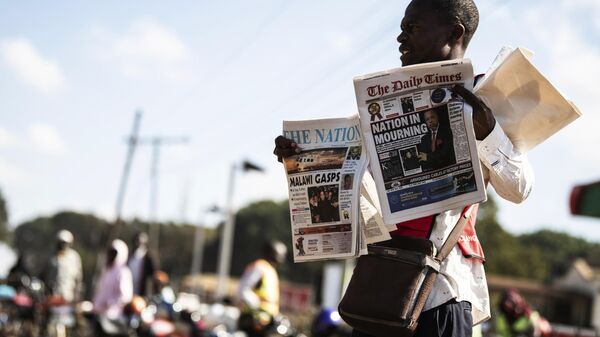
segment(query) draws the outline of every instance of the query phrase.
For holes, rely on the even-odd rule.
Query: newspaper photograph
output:
[[[360,213],[359,203],[361,179],[368,161],[363,144],[358,115],[347,118],[342,118],[283,122],[283,136],[296,142],[303,152],[283,159],[288,185],[294,262],[301,262],[328,259],[357,257],[360,246]]]
[[[365,145],[370,159],[370,166],[376,185],[383,219],[386,224],[392,224],[439,213],[446,210],[483,201],[486,197],[471,116],[471,107],[449,89],[457,83],[472,91],[473,83],[473,70],[469,60],[465,59],[414,65],[358,77],[354,79],[355,90]]]

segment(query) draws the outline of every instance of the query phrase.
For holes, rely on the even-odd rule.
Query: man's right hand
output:
[[[282,136],[278,136],[275,140],[275,146],[273,154],[276,155],[279,162],[282,162],[282,159],[301,152],[301,150],[298,146],[293,140],[286,138]]]

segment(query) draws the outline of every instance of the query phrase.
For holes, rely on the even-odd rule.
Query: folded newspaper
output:
[[[393,224],[439,213],[451,209],[484,201],[486,197],[471,116],[471,107],[449,89],[457,84],[473,90],[473,70],[469,59],[464,59],[409,66],[357,77],[354,81],[355,90],[364,140],[370,160],[370,166],[377,189],[383,219],[386,224]]]
[[[490,69],[474,89],[475,94],[483,100],[492,110],[496,119],[512,142],[520,151],[527,152],[581,116],[580,112],[573,102],[569,101],[530,61],[532,53],[522,48],[513,49],[505,46],[501,51]]]
[[[283,133],[284,137],[294,140],[303,152],[283,159],[288,185],[294,262],[300,262],[339,258],[348,258],[358,256],[363,240],[360,228],[360,209],[359,205],[361,180],[368,161],[363,144],[358,115],[347,118],[342,118],[283,122]]]

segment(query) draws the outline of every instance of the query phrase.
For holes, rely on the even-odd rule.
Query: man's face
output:
[[[449,42],[452,26],[442,22],[437,14],[431,9],[426,0],[414,0],[408,5],[401,23],[401,34],[396,38],[400,45],[399,50],[401,54],[400,58],[403,66],[422,63],[446,60],[450,59],[450,49]]]
[[[425,118],[425,122],[428,128],[431,129],[436,129],[438,126],[439,122],[437,114],[433,110],[430,110],[426,111],[424,116]]]

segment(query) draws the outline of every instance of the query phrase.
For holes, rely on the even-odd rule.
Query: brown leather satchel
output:
[[[466,224],[472,208],[468,207],[461,217],[438,253],[434,257],[434,249],[433,242],[427,239],[410,237],[395,237],[391,240],[378,244],[369,245],[368,250],[370,254],[359,257],[350,282],[339,305],[339,312],[345,322],[359,331],[379,337],[409,337],[413,335],[417,327],[419,317],[439,271],[440,264],[447,256],[456,243]]]

